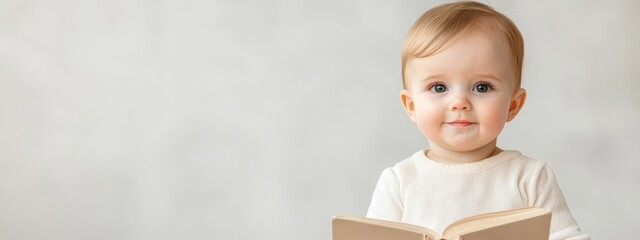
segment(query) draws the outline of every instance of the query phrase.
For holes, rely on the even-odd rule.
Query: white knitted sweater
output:
[[[552,211],[551,231],[550,239],[554,240],[558,239],[589,240],[589,236],[581,232],[572,216],[552,171],[545,162],[523,156],[517,151],[504,151],[492,157],[474,163],[456,164],[443,164],[427,158],[424,151],[419,151],[410,157],[383,171],[373,194],[367,217],[415,224],[427,227],[441,234],[447,225],[462,218],[478,214],[531,206],[537,206]]]

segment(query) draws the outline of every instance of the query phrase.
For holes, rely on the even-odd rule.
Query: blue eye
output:
[[[482,93],[485,93],[491,90],[492,90],[492,86],[490,84],[484,83],[480,83],[474,86],[474,91]]]
[[[441,84],[436,84],[432,86],[431,87],[431,91],[433,91],[437,93],[441,93],[447,91],[447,87],[445,85]]]

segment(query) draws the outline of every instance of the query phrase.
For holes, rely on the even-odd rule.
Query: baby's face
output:
[[[422,134],[427,138],[432,149],[444,149],[457,152],[467,152],[492,145],[495,149],[495,140],[506,122],[515,116],[510,113],[510,106],[514,107],[512,99],[515,89],[514,68],[512,64],[508,44],[500,35],[483,31],[472,31],[461,36],[445,48],[436,54],[428,57],[412,59],[407,63],[406,74],[409,88],[402,93],[412,101],[412,106],[404,105],[410,117],[417,125]]]

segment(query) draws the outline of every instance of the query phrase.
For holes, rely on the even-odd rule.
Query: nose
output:
[[[460,94],[453,94],[450,103],[449,109],[452,110],[462,110],[467,111],[471,110],[471,103],[467,95],[463,93],[458,93]]]

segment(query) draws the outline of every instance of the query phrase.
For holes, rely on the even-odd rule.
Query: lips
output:
[[[458,127],[464,127],[469,126],[477,123],[469,121],[463,120],[454,120],[456,121],[446,122],[447,125]]]

